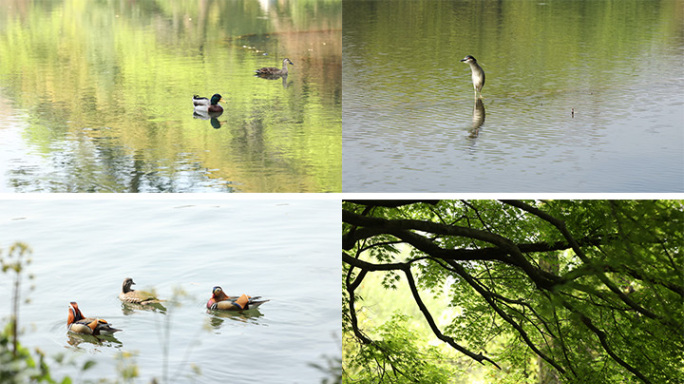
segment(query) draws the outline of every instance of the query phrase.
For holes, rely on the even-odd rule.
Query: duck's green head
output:
[[[211,102],[210,100],[211,105],[216,105],[222,100],[222,96],[219,94],[214,94],[211,98]]]

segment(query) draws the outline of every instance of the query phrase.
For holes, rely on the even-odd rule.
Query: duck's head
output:
[[[294,64],[289,58],[285,58],[284,60],[283,58],[283,64],[288,63],[292,65],[294,65]]]
[[[227,296],[226,294],[225,294],[220,286],[214,286],[212,290],[212,298],[216,300],[214,301],[221,301],[228,297]]]
[[[134,280],[133,282],[132,278],[128,277],[129,278],[125,278],[122,285],[122,289],[124,293],[126,293],[132,290],[130,286],[135,285]]]
[[[462,62],[469,63],[473,63],[477,62],[476,59],[472,56],[471,55],[467,55],[464,59],[460,60]]]
[[[83,316],[76,302],[70,302],[67,325],[69,325],[79,320],[83,319]]]
[[[219,94],[214,94],[211,98],[210,102],[212,106],[213,105],[217,105],[220,101],[223,101],[222,96]]]

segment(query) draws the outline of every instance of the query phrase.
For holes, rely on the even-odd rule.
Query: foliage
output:
[[[18,383],[37,382],[58,383],[52,377],[44,355],[40,350],[36,349],[35,354],[37,355],[38,361],[33,356],[29,350],[21,345],[18,340],[19,334],[18,327],[20,295],[21,291],[21,278],[31,260],[28,256],[32,251],[26,243],[16,242],[8,248],[7,256],[3,256],[0,251],[0,265],[3,273],[14,273],[14,286],[12,300],[12,313],[9,321],[0,335],[0,383]],[[71,383],[70,377],[66,377],[60,382],[64,384]],[[87,361],[83,368],[84,371],[92,366]],[[30,274],[29,279],[34,278]]]
[[[38,354],[39,359],[37,363],[29,350],[17,343],[15,349],[13,341],[15,338],[13,332],[14,325],[11,321],[0,334],[0,382],[11,384],[17,383],[38,382],[57,383],[50,375],[49,369],[42,354]],[[71,382],[67,377],[61,382],[66,384]]]
[[[407,285],[412,299],[420,311],[420,320],[444,344],[488,368],[488,376],[499,382],[527,382],[620,383],[628,382],[665,383],[681,382],[684,374],[681,354],[684,344],[682,332],[684,290],[681,252],[684,209],[681,201],[396,201],[348,201],[343,204],[343,327],[346,342],[357,346],[359,357],[345,362],[345,377],[351,382],[365,374],[351,370],[363,355],[378,361],[370,374],[380,378],[388,365],[401,376],[405,374],[398,357],[408,353],[402,348],[386,342],[393,334],[366,328],[358,316],[365,298],[357,294],[368,273],[390,273],[403,276],[401,281],[393,277],[382,279],[384,291],[393,290],[397,283]],[[445,310],[423,300],[426,293],[447,291],[448,307],[459,313],[442,325],[434,314]],[[397,252],[401,247],[409,247],[409,252]],[[400,318],[389,322],[394,327]]]
[[[362,348],[353,343],[345,343],[344,360],[346,366],[343,372],[345,382],[407,383],[447,383],[455,373],[456,369],[453,365],[443,362],[444,358],[437,347],[426,345],[426,340],[417,338],[413,327],[404,326],[408,320],[408,316],[398,313],[378,328],[380,340]]]

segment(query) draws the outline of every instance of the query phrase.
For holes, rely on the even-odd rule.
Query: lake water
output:
[[[82,2],[76,0],[23,2],[0,0],[0,192],[339,192],[341,188],[341,1],[320,0],[283,2],[260,1]],[[223,96],[223,114],[213,119],[194,116],[193,94],[208,97],[217,92]],[[288,78],[268,81],[254,76],[256,68],[280,66],[284,57],[293,61]]]
[[[631,1],[343,1],[343,191],[348,192],[683,192],[684,188],[684,44],[682,32],[684,1]],[[474,55],[486,73],[483,104],[476,109],[469,66],[459,61],[467,55]]]
[[[61,353],[81,366],[88,358],[97,361],[96,368],[86,372],[83,378],[114,378],[117,374],[116,356],[121,352],[135,354],[128,362],[137,363],[142,383],[163,378],[164,345],[168,346],[169,376],[176,382],[218,383],[318,383],[327,375],[309,364],[327,365],[327,358],[341,359],[340,223],[341,212],[339,200],[275,200],[200,198],[179,198],[170,199],[0,200],[0,246],[4,258],[10,244],[19,240],[29,244],[33,251],[29,272],[36,276],[31,282],[24,278],[24,287],[35,284],[35,291],[24,290],[32,302],[20,308],[20,324],[25,330],[20,340],[26,347],[40,347],[49,357]],[[97,344],[68,336],[66,328],[68,302],[76,300],[85,316],[102,317],[123,331],[115,334],[116,339]],[[122,305],[118,298],[122,281],[127,275],[134,279],[137,289],[154,289],[160,298],[171,299],[175,288],[181,288],[187,294],[178,298],[181,307],[169,307],[166,313],[143,310]],[[241,314],[213,315],[205,307],[214,285],[220,285],[230,294],[260,295],[271,301],[254,310]],[[0,317],[5,321],[9,314],[12,280],[4,273],[0,279]],[[79,378],[76,368],[52,364],[57,377],[67,374],[74,379]],[[167,323],[171,325],[168,339],[161,332]]]

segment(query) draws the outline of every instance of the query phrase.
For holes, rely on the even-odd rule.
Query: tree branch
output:
[[[564,237],[568,242],[576,255],[587,265],[592,266],[591,262],[567,228],[564,221],[556,218],[545,212],[537,208],[520,201],[501,201],[504,203],[518,208],[532,214],[553,225]],[[616,294],[625,303],[638,312],[650,318],[657,319],[670,325],[668,321],[642,307],[636,303],[630,298],[598,268],[594,268],[595,274],[603,284]]]
[[[344,200],[344,202],[348,202],[353,203],[358,205],[386,207],[391,208],[396,208],[401,206],[413,204],[418,203],[423,203],[432,205],[436,205],[441,200]]]
[[[468,356],[484,365],[483,361],[488,361],[499,369],[502,368],[492,360],[481,354],[476,354],[459,345],[454,339],[443,334],[437,326],[431,314],[422,300],[418,291],[409,266],[403,269],[403,270],[407,278],[408,283],[413,296],[421,312],[422,312],[432,331],[439,339],[445,342],[460,352]]]

